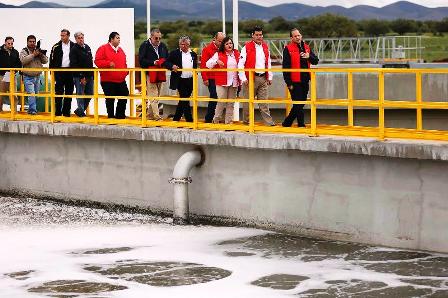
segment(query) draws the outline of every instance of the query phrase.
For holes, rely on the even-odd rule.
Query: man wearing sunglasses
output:
[[[0,68],[21,68],[21,64],[18,51],[13,47],[14,39],[13,37],[5,37],[5,44],[0,47]],[[6,76],[10,75],[10,72],[6,70],[0,70],[0,93],[9,92],[9,84],[10,78],[4,78],[5,74]],[[0,98],[0,113],[2,110],[3,102],[3,98],[8,97],[2,95]]]
[[[139,63],[142,68],[157,69],[166,68],[167,64],[166,64],[169,53],[167,46],[161,41],[162,35],[161,31],[157,28],[151,29],[150,38],[142,43],[139,49]],[[166,75],[165,71],[149,71],[147,74],[147,95],[152,98],[150,101],[150,106],[147,110],[147,118],[151,120],[163,120],[159,113],[158,102],[159,104],[158,98],[160,95],[163,84],[166,80]]]

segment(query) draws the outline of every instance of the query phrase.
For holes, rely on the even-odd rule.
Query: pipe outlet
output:
[[[202,165],[205,160],[205,156],[202,150],[198,148],[184,153],[177,161],[173,171],[173,176],[169,179],[169,183],[174,184],[174,203],[173,222],[176,224],[188,224],[189,220],[189,209],[188,186],[192,181],[192,178],[188,175],[193,167]]]

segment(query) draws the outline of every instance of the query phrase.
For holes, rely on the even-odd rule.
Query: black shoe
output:
[[[115,115],[108,115],[108,118],[111,119],[116,118]]]
[[[62,116],[62,113],[55,113],[55,116]]]
[[[76,116],[77,115],[79,117],[84,117],[86,116],[84,112],[78,109],[77,108],[74,112]]]
[[[118,115],[114,117],[117,119],[126,119],[126,116],[124,115]]]
[[[305,127],[307,126],[303,123],[299,123],[298,126],[299,127]]]
[[[64,117],[70,117],[70,114],[63,114]]]
[[[282,125],[284,127],[291,127],[292,124],[290,124],[283,122]]]

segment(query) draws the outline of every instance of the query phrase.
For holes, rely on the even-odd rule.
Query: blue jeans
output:
[[[24,85],[26,93],[31,94],[36,94],[39,92],[40,88],[40,75],[34,77],[25,75],[23,76],[24,80]],[[28,109],[28,113],[37,113],[36,102],[36,96],[28,96],[28,103],[29,107]]]
[[[82,85],[80,81],[82,79],[79,77],[74,77],[74,82],[76,90],[76,94],[79,95],[93,95],[93,78],[86,77],[86,84]],[[83,112],[85,112],[89,104],[90,100],[90,98],[77,98],[77,109]]]

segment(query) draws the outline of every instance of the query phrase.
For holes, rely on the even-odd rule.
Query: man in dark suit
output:
[[[154,69],[166,67],[165,63],[169,53],[166,45],[161,41],[162,35],[161,31],[157,28],[153,28],[150,34],[150,38],[142,43],[139,49],[139,54],[138,52],[140,67],[145,68]],[[149,71],[147,77],[147,95],[152,98],[150,101],[150,108],[147,109],[148,113],[146,118],[158,121],[163,119],[159,114],[158,99],[154,97],[160,97],[163,84],[166,80],[166,76],[165,72],[157,71]]]
[[[53,46],[51,50],[49,67],[53,69],[58,68],[70,68],[70,51],[75,43],[70,40],[70,32],[66,29],[62,29],[60,34],[61,40]],[[63,71],[55,71],[55,91],[56,95],[73,95],[74,87],[73,76],[71,72]],[[63,115],[70,118],[71,106],[72,97],[56,97],[55,102],[55,115],[59,116]]]
[[[178,71],[178,69],[197,69],[197,54],[190,49],[191,39],[187,36],[181,36],[179,39],[179,48],[170,52],[167,61],[166,67],[172,70],[170,80],[170,89],[177,90],[181,99],[187,99],[191,96],[193,88],[193,73],[190,71]],[[180,100],[177,106],[173,121],[179,121],[183,114],[186,122],[193,122],[189,100]]]

